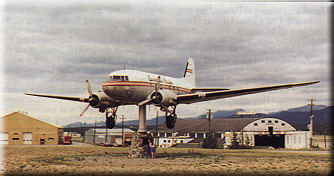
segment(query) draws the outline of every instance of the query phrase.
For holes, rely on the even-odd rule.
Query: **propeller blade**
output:
[[[161,87],[161,83],[160,76],[158,76],[158,78],[156,80],[157,83],[155,85],[155,92],[158,92],[159,91]]]
[[[158,75],[157,85],[157,89],[160,90],[161,86],[160,82],[161,83],[160,75],[159,77]]]
[[[92,91],[91,86],[88,80],[86,80],[88,92],[89,92],[90,96],[92,96]]]
[[[150,103],[153,99],[148,99],[143,101],[139,103],[138,102],[138,106],[140,106],[145,105]]]
[[[86,112],[90,105],[89,103],[85,108],[80,115],[81,116]]]

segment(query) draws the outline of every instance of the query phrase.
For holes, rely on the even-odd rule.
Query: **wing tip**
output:
[[[309,82],[309,84],[315,84],[321,82],[319,81],[311,81],[313,82]]]

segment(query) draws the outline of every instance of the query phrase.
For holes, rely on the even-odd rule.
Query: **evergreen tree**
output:
[[[232,132],[231,143],[230,149],[231,148],[232,149],[236,149],[240,148],[240,143],[238,138],[238,134],[236,132]]]
[[[206,136],[207,137],[203,139],[203,141],[202,148],[206,148],[215,149],[218,147],[218,141],[216,136],[217,136],[215,132],[213,130],[209,130],[208,132],[207,130]]]

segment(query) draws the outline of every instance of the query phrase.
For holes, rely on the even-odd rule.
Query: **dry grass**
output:
[[[134,175],[192,175],[330,175],[332,158],[327,154],[298,153],[286,152],[286,153],[267,151],[249,150],[230,150],[216,149],[218,150],[202,149],[172,148],[168,149],[157,149],[157,159],[140,159],[142,158],[128,159],[128,154],[129,148],[108,148],[91,146],[7,146],[4,148],[5,154],[5,170],[1,175]]]

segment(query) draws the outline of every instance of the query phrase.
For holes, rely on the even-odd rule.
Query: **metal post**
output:
[[[139,106],[139,127],[138,132],[141,133],[145,133],[147,132],[146,127],[146,105],[141,105],[143,106]]]

